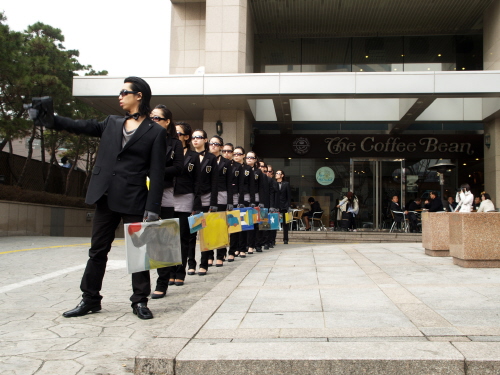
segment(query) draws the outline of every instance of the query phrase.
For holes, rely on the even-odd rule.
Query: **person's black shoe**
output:
[[[175,282],[173,281],[169,281],[168,284],[170,286],[175,284]]]
[[[139,317],[139,318],[144,320],[153,318],[153,314],[144,302],[136,303],[133,307],[133,313]]]
[[[258,246],[260,247],[256,247],[256,252],[262,252],[262,247]]]
[[[263,249],[265,250],[269,250],[270,246],[269,248],[269,245],[265,244],[267,245],[264,245]]]
[[[284,244],[288,244],[288,240],[284,240]]]
[[[166,293],[154,293],[154,291],[151,295],[152,300],[153,299],[157,299],[164,298],[166,295]]]
[[[184,285],[184,281],[176,281],[175,284],[177,286],[183,286]]]
[[[89,312],[96,312],[101,310],[101,306],[100,302],[99,302],[95,304],[90,304],[86,303],[82,300],[74,309],[64,312],[62,315],[67,318],[74,317],[82,316],[87,314]]]

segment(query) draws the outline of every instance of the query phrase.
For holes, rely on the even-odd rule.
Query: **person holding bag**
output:
[[[174,122],[172,113],[166,106],[159,104],[151,111],[151,119],[167,130],[167,136],[166,141],[167,145],[164,181],[164,187],[162,199],[160,215],[161,219],[169,219],[174,218],[174,182],[175,178],[181,175],[184,160],[182,143],[179,141]],[[157,269],[158,277],[155,290],[151,296],[152,300],[164,297],[169,285],[183,285],[184,279],[170,279],[170,275],[175,273],[175,266],[173,267],[165,267]]]
[[[218,200],[218,169],[217,158],[212,154],[208,152],[209,148],[208,143],[207,134],[203,129],[198,129],[193,132],[192,144],[198,154],[200,164],[199,179],[197,199],[201,202],[194,205],[201,206],[202,212],[214,212],[218,210],[217,204]],[[198,276],[205,276],[207,272],[210,253],[205,251],[201,253],[200,266]],[[190,234],[190,254],[194,257],[190,260],[195,263],[194,258],[197,233]],[[196,268],[190,266],[191,270]]]
[[[167,130],[149,118],[151,111],[150,106],[151,90],[147,82],[138,77],[127,77],[124,82],[118,96],[120,107],[126,112],[125,116],[110,115],[102,122],[95,120],[74,120],[50,114],[46,111],[40,119],[36,113],[31,112],[36,122],[40,122],[48,128],[56,130],[63,130],[76,134],[84,134],[100,138],[100,146],[86,198],[86,204],[97,204],[92,225],[92,237],[88,261],[82,279],[80,287],[83,293],[81,302],[73,309],[63,313],[64,318],[76,317],[101,310],[101,297],[100,292],[106,268],[107,256],[115,237],[115,232],[122,219],[124,224],[138,222],[159,220],[164,182]],[[149,271],[132,273],[133,294],[131,298],[133,312],[141,319],[150,319],[154,317],[147,304],[151,288]],[[146,182],[148,176],[150,180],[149,191]],[[53,118],[53,123],[47,120]]]

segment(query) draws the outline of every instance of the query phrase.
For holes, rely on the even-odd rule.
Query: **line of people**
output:
[[[222,267],[224,260],[234,262],[237,257],[244,258],[250,254],[274,247],[276,243],[276,231],[259,231],[257,223],[252,231],[231,234],[229,252],[224,248],[202,252],[200,264],[195,261],[196,234],[190,234],[188,217],[194,213],[254,206],[278,209],[282,213],[287,212],[291,202],[290,184],[284,181],[285,172],[279,169],[274,180],[272,166],[260,161],[254,151],[246,152],[243,147],[225,143],[220,136],[209,137],[203,129],[192,130],[189,124],[181,122],[174,125],[172,113],[163,104],[150,109],[151,89],[147,82],[138,77],[127,77],[118,96],[120,105],[127,116],[109,116],[102,122],[95,120],[76,120],[54,115],[49,105],[29,114],[37,125],[101,138],[100,146],[86,198],[86,204],[96,204],[89,257],[81,282],[82,300],[75,308],[63,313],[64,317],[76,317],[101,310],[101,290],[108,254],[115,236],[115,231],[122,220],[124,224],[143,221],[154,221],[160,219],[179,218],[180,228],[182,265],[157,269],[158,277],[155,289],[151,295],[150,271],[132,273],[132,310],[140,319],[150,319],[154,317],[147,305],[149,296],[155,299],[164,297],[170,285],[183,286],[187,274],[204,276],[211,265]],[[288,244],[288,226],[284,225],[284,243]],[[149,176],[149,189],[145,183]]]

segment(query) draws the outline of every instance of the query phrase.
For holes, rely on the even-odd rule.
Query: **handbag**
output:
[[[132,223],[124,225],[126,256],[127,270],[129,274],[142,271],[172,266],[182,264],[181,250],[180,245],[180,234],[179,219],[167,219],[157,221]]]

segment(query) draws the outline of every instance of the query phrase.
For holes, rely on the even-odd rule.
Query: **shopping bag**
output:
[[[266,208],[261,208],[260,211],[260,218],[261,220],[259,226],[259,230],[270,230],[269,215],[268,209]]]
[[[206,223],[206,227],[200,230],[200,251],[206,251],[221,248],[229,246],[229,239],[226,212],[222,211],[223,212],[217,212],[205,213],[204,216]]]
[[[238,210],[235,210],[231,211],[227,211],[227,216],[228,232],[229,234],[241,232],[242,230],[240,218],[240,211]]]
[[[191,234],[196,232],[206,227],[206,222],[204,217],[204,213],[200,213],[198,214],[192,215],[188,217],[188,221]]]
[[[254,207],[252,210],[253,223],[255,224],[259,224],[261,222],[260,211],[261,210],[260,207]]]
[[[270,227],[270,230],[279,230],[280,225],[279,214],[280,213],[270,213],[268,216],[269,223]]]
[[[252,210],[252,208],[248,207],[244,208],[240,208],[240,219],[241,223],[242,231],[254,230]]]
[[[167,267],[182,264],[180,241],[180,236],[179,219],[168,219],[159,221],[124,224],[127,271],[133,273],[153,269]]]

